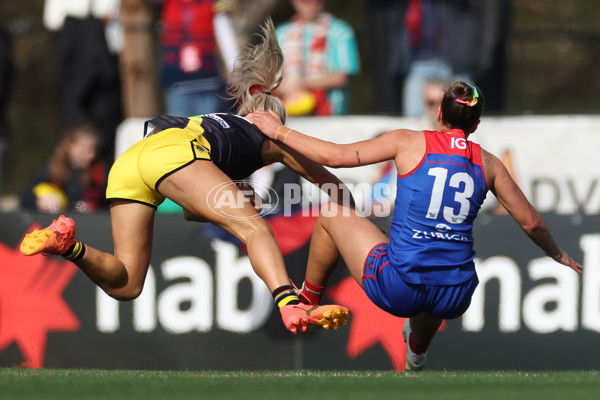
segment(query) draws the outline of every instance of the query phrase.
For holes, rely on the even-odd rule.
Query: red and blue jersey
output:
[[[487,190],[482,163],[480,146],[467,140],[462,130],[452,130],[446,132],[424,131],[426,142],[426,152],[419,165],[410,172],[397,177],[397,192],[393,217],[391,226],[389,252],[390,264],[397,269],[407,283],[441,285],[450,285],[464,282],[473,277],[475,273],[473,262],[474,255],[472,230],[474,221],[485,198]]]

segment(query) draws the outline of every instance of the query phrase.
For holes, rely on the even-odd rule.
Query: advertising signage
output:
[[[352,313],[348,324],[336,331],[314,330],[296,336],[285,330],[267,287],[253,272],[243,247],[207,230],[208,225],[184,221],[181,215],[156,215],[154,245],[149,273],[141,296],[134,301],[118,302],[105,295],[74,265],[59,258],[23,257],[17,247],[26,230],[51,222],[51,216],[18,212],[0,214],[0,366],[132,369],[228,370],[247,369],[404,369],[405,345],[401,333],[404,320],[387,314],[372,306],[341,264],[324,295],[324,301],[346,305]],[[600,334],[600,216],[575,217],[544,215],[558,242],[575,258],[583,263],[585,270],[581,276],[543,256],[509,216],[489,214],[481,215],[475,227],[476,262],[480,283],[467,312],[459,319],[445,322],[431,348],[427,369],[599,369],[600,349],[595,345]],[[79,239],[104,251],[112,252],[110,217],[105,213],[86,215],[70,215],[76,220]],[[301,243],[286,247],[285,258],[290,276],[300,285],[304,274],[309,237],[297,235]],[[282,229],[298,230],[298,223],[275,229],[277,238],[286,233]],[[389,221],[382,219],[377,222],[384,228]]]

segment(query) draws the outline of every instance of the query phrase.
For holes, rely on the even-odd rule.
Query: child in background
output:
[[[78,123],[69,128],[55,149],[47,165],[38,170],[34,175],[21,197],[21,208],[47,213],[57,213],[69,210],[84,213],[97,211],[106,208],[105,193],[106,188],[107,170],[105,163],[97,157],[100,141],[98,133],[89,125],[85,123]]]

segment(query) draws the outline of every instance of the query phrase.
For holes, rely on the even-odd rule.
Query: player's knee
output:
[[[186,209],[184,209],[183,212],[183,216],[186,221],[193,221],[195,220],[195,216],[193,213]]]
[[[323,222],[328,221],[342,217],[349,216],[351,212],[354,212],[351,208],[340,205],[334,202],[330,201],[322,205],[319,215],[319,219]]]
[[[240,239],[243,243],[247,243],[251,237],[257,237],[274,236],[273,232],[269,224],[261,218],[257,218],[252,220],[246,220],[246,224],[238,230]]]
[[[143,287],[141,286],[137,286],[133,287],[129,287],[117,289],[106,289],[105,291],[108,295],[116,300],[121,301],[129,301],[134,300],[139,297],[142,291]]]

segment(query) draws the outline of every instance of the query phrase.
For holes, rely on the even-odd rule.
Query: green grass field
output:
[[[510,371],[464,372],[429,371],[420,373],[400,373],[384,371],[171,371],[94,370],[74,369],[50,369],[32,370],[9,368],[0,368],[0,399],[125,399],[129,400],[144,399],[260,399],[367,399],[387,398],[410,399],[481,399],[485,400],[502,399],[578,399],[600,399],[600,371],[548,372],[522,372]]]

